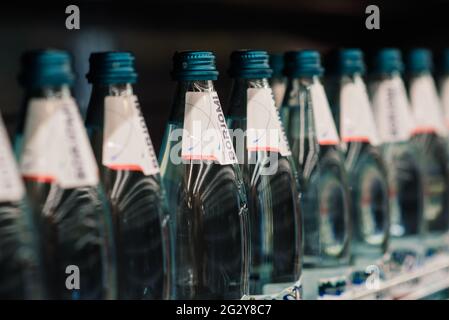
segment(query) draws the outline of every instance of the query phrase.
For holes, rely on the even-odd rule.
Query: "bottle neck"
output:
[[[116,84],[108,84],[94,83],[92,89],[91,97],[89,102],[86,119],[86,124],[89,126],[103,126],[104,110],[104,101],[107,96],[122,96],[124,97],[133,95],[133,89],[132,84],[128,83]]]
[[[246,79],[238,78],[233,80],[230,98],[229,113],[230,117],[246,117],[247,111],[247,90],[251,88],[270,88],[269,84],[268,79],[264,78],[260,79]]]
[[[181,81],[177,82],[175,92],[175,96],[169,121],[182,123],[184,119],[185,106],[186,92],[215,92],[214,84],[212,80],[193,80],[191,81]]]
[[[309,91],[311,86],[316,82],[320,82],[320,78],[317,76],[308,76],[304,77],[297,77],[288,79],[286,92],[284,96],[283,104],[282,105],[286,107],[293,106],[298,106],[309,105],[304,103],[304,91]]]
[[[21,118],[18,125],[17,130],[17,134],[22,134],[24,130],[24,126],[30,100],[35,99],[46,99],[57,98],[61,99],[65,98],[69,98],[72,96],[70,86],[65,84],[65,85],[34,88],[27,88],[25,92],[24,99],[22,105],[22,109]]]

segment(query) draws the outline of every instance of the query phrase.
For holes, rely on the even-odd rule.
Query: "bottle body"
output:
[[[0,115],[0,222],[0,299],[41,299],[45,297],[42,275],[41,254],[39,244],[39,239],[34,220],[27,201],[24,189],[3,122]]]
[[[351,194],[351,209],[353,224],[353,233],[351,250],[354,264],[363,270],[369,265],[380,262],[387,250],[388,246],[390,224],[389,203],[389,192],[386,168],[379,149],[372,144],[378,145],[379,141],[366,88],[359,70],[343,74],[337,81],[337,94],[334,99],[334,116],[338,125],[345,156],[345,163]]]
[[[297,181],[298,177],[290,151],[271,150],[264,145],[258,145],[255,150],[249,147],[248,139],[250,134],[243,136],[234,134],[234,143],[247,194],[251,241],[250,293],[256,295],[260,294],[279,293],[284,289],[293,285],[300,279],[302,244],[302,230]],[[248,127],[248,117],[258,117],[257,113],[265,112],[264,108],[270,108],[275,109],[271,96],[271,91],[266,79],[253,80],[235,79],[229,114],[229,128],[235,133],[258,129]],[[255,106],[260,110],[252,110],[248,89],[265,90],[269,93],[267,103]],[[262,134],[270,135],[268,127]],[[239,148],[238,140],[243,144],[243,148]],[[272,122],[280,120],[267,118]],[[266,102],[260,99],[256,102]],[[283,131],[277,133],[283,136]],[[276,109],[274,115],[278,117]]]
[[[317,76],[300,78],[290,79],[283,108],[288,109],[288,136],[293,156],[300,174],[300,193],[303,212],[304,236],[304,292],[306,299],[315,299],[321,292],[321,286],[326,284],[326,278],[333,277],[344,277],[350,261],[350,246],[351,232],[349,191],[342,154],[338,146],[338,138],[326,98]],[[334,128],[333,132],[325,139],[325,131],[317,132],[318,126],[321,122],[324,126],[320,128]],[[320,106],[322,113],[316,113]],[[314,107],[314,103],[322,105]],[[319,121],[316,116],[322,117]]]
[[[222,164],[212,161],[191,158],[182,159],[183,128],[190,125],[186,122],[195,120],[184,116],[187,108],[186,98],[189,93],[204,93],[216,96],[211,80],[203,81],[187,81],[179,83],[171,116],[166,131],[160,155],[161,171],[163,183],[168,196],[167,200],[170,217],[173,243],[174,290],[173,297],[177,299],[238,299],[248,293],[248,258],[249,253],[248,236],[248,217],[245,191],[240,172],[237,164]],[[218,109],[224,122],[224,117],[218,103]]]
[[[422,175],[415,145],[410,140],[413,128],[413,121],[410,111],[406,91],[399,72],[381,74],[376,80],[372,87],[372,93],[373,109],[380,139],[382,143],[380,148],[387,170],[389,189],[390,217],[390,253],[394,263],[403,263],[395,260],[397,256],[410,256],[415,262],[423,253],[422,237],[423,215],[423,194]]]
[[[424,214],[423,227],[423,232],[425,236],[425,242],[427,249],[427,253],[444,248],[448,241],[444,239],[449,229],[449,176],[447,154],[446,146],[444,142],[444,138],[447,134],[447,130],[443,121],[444,117],[437,91],[434,81],[429,71],[422,71],[413,75],[410,80],[410,86],[409,91],[412,110],[415,122],[414,134],[411,141],[415,145],[418,152],[417,156],[421,168],[424,198],[423,199],[423,210]]]
[[[26,115],[24,130],[19,130],[16,140],[16,151],[21,161],[21,169],[32,210],[34,214],[42,240],[43,264],[48,297],[52,299],[101,299],[114,298],[116,290],[115,286],[114,253],[112,241],[110,214],[109,208],[101,186],[96,180],[94,163],[89,160],[91,153],[78,110],[71,99],[68,87],[64,86],[56,88],[47,88],[34,92],[25,107]],[[65,186],[60,184],[64,179],[65,170],[60,171],[53,166],[68,161],[59,159],[58,153],[70,154],[69,164],[77,164],[78,176]],[[64,144],[48,141],[48,149],[42,146],[46,139],[39,141],[30,140],[34,135],[48,138],[52,135],[64,137],[66,145],[73,153],[64,153]],[[62,128],[69,133],[67,137],[50,129]],[[74,278],[73,283],[67,282],[68,273],[73,272]],[[54,121],[49,119],[56,119],[52,128],[49,124]],[[78,177],[81,181],[81,185],[76,185]],[[42,170],[42,163],[47,170]],[[83,183],[90,178],[89,183]],[[49,121],[35,121],[44,119]]]
[[[121,164],[107,165],[103,151],[107,144],[113,142],[106,140],[105,134],[109,136],[110,132],[105,132],[105,122],[110,120],[112,110],[105,108],[110,108],[107,98],[112,97],[118,98],[119,108],[118,113],[122,115],[120,125],[125,126],[130,123],[135,127],[127,132],[138,129],[129,117],[122,116],[127,113],[126,107],[134,109],[129,113],[135,112],[140,116],[140,107],[136,104],[126,104],[127,98],[135,98],[130,83],[120,85],[98,85],[94,86],[93,92],[86,121],[90,139],[100,171],[100,175],[106,195],[110,202],[114,230],[117,259],[118,293],[118,299],[167,299],[170,291],[170,275],[168,269],[170,265],[168,219],[165,208],[165,200],[159,173],[157,168],[150,174],[145,173],[140,169],[128,163],[123,166]],[[121,150],[131,154],[132,150],[125,150],[127,145],[123,144]],[[121,134],[118,139],[125,139]],[[106,118],[105,112],[109,112]],[[144,161],[152,161],[148,158]]]

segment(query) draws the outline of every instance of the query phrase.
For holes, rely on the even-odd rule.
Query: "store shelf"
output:
[[[377,289],[369,289],[365,286],[361,286],[349,290],[337,298],[339,300],[353,300],[376,299],[411,300],[423,299],[446,289],[449,289],[449,255],[445,254],[434,257],[430,260],[414,270],[397,276],[391,279],[385,281],[381,281]]]

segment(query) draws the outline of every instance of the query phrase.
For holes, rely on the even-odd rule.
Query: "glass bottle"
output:
[[[89,104],[86,123],[106,194],[110,202],[114,228],[117,257],[118,299],[161,299],[169,297],[170,281],[169,273],[170,261],[168,219],[156,155],[136,96],[133,91],[133,85],[138,78],[134,68],[134,56],[127,52],[104,52],[92,54],[90,58],[90,70],[87,76],[89,82],[93,84],[91,99]]]
[[[340,294],[344,289],[350,258],[351,221],[350,216],[350,197],[343,156],[339,146],[340,141],[335,126],[324,89],[320,81],[320,77],[323,73],[319,53],[311,50],[287,52],[285,58],[285,71],[289,78],[282,108],[288,108],[288,130],[287,134],[294,159],[300,175],[299,185],[303,216],[304,244],[303,270],[304,286],[304,295],[306,299],[313,299],[326,294]]]
[[[298,292],[301,267],[302,239],[302,229],[297,182],[298,177],[284,131],[273,98],[273,93],[268,82],[271,75],[271,70],[268,64],[268,55],[265,51],[249,50],[232,52],[231,59],[230,74],[233,80],[230,102],[228,126],[233,134],[234,144],[247,193],[251,240],[250,293],[254,295],[286,295],[281,292],[289,292],[295,298],[300,297]]]
[[[249,293],[249,242],[248,213],[245,190],[235,154],[217,94],[213,82],[218,76],[213,53],[204,51],[184,51],[175,53],[173,76],[177,83],[172,111],[167,127],[160,154],[160,164],[163,183],[168,196],[167,198],[173,235],[174,269],[174,299],[238,299]]]
[[[65,51],[49,50],[26,52],[22,57],[22,70],[19,79],[26,91],[22,123],[19,127],[15,146],[31,207],[35,216],[42,241],[46,290],[50,299],[107,299],[114,298],[116,293],[115,272],[115,255],[112,236],[110,210],[99,181],[97,165],[76,103],[71,95],[70,88],[74,78],[71,68],[69,55]]]

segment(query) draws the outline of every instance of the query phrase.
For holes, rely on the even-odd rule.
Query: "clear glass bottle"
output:
[[[23,55],[20,81],[26,91],[22,123],[19,127],[15,145],[31,208],[35,216],[42,241],[43,261],[47,294],[49,299],[105,299],[114,298],[116,293],[115,268],[115,255],[112,236],[110,210],[98,178],[98,169],[76,103],[71,96],[70,89],[74,77],[71,71],[70,58],[66,52],[54,50],[31,51]]]
[[[215,67],[215,57],[211,52],[197,51],[185,51],[175,53],[173,76],[177,83],[173,106],[160,153],[160,162],[163,184],[167,193],[168,206],[173,235],[174,269],[174,299],[238,299],[249,293],[249,238],[248,213],[245,190],[222,110],[213,83],[217,79],[218,73]],[[207,147],[202,135],[212,135],[212,143]],[[196,131],[205,129],[204,133]]]
[[[46,297],[43,285],[41,253],[39,243],[39,239],[34,219],[26,198],[25,189],[16,164],[6,129],[0,114],[0,299],[41,299]]]
[[[281,294],[283,290],[292,291],[300,287],[299,283],[302,259],[302,228],[297,181],[298,177],[287,141],[274,102],[273,93],[268,82],[271,72],[268,63],[268,56],[265,51],[241,50],[232,53],[231,58],[230,74],[233,80],[228,117],[228,126],[233,133],[234,143],[247,194],[250,226],[251,243],[250,290],[251,295],[272,294]]]
[[[313,299],[328,292],[333,291],[340,295],[343,289],[350,261],[351,222],[350,217],[350,197],[343,156],[339,147],[339,139],[325,93],[319,78],[323,73],[318,52],[309,50],[286,52],[285,61],[286,65],[285,70],[289,78],[282,108],[288,108],[288,130],[287,134],[295,161],[300,175],[299,185],[303,216],[304,244],[303,270],[304,286],[304,295],[306,299]],[[340,279],[337,281],[327,281],[336,277]],[[335,284],[338,288],[328,285]]]
[[[272,77],[269,79],[270,85],[272,89],[276,107],[279,108],[281,107],[285,92],[287,84],[287,78],[283,75],[284,63],[284,58],[283,54],[270,54],[269,61],[270,67],[273,71]]]
[[[416,144],[417,156],[421,167],[424,197],[423,202],[423,211],[424,215],[423,228],[428,255],[440,250],[445,250],[448,246],[447,232],[449,228],[449,175],[446,145],[444,140],[447,134],[447,130],[444,124],[444,117],[436,87],[431,73],[433,66],[431,51],[424,49],[415,49],[410,52],[408,64],[409,72],[409,95],[415,126],[412,141]]]
[[[407,260],[409,264],[406,268],[411,267],[417,263],[422,252],[421,242],[423,211],[423,192],[420,168],[417,159],[417,150],[410,140],[413,128],[413,121],[405,87],[401,77],[403,66],[401,54],[398,49],[381,49],[375,58],[375,69],[371,90],[372,104],[377,130],[381,143],[381,151],[386,165],[389,184],[390,222],[390,255],[390,265],[394,269],[402,270],[403,261]]]
[[[379,264],[388,248],[389,230],[389,193],[386,169],[380,151],[377,146],[379,141],[366,87],[362,77],[365,70],[362,51],[358,49],[343,49],[338,52],[337,68],[334,80],[337,88],[336,95],[332,100],[334,114],[345,153],[345,163],[351,194],[353,224],[352,251],[354,265],[362,271],[371,264]]]
[[[161,182],[157,160],[147,128],[136,97],[133,91],[133,85],[136,81],[137,75],[134,69],[134,58],[131,53],[123,52],[93,53],[90,58],[90,69],[87,78],[93,85],[91,98],[88,109],[86,124],[100,171],[100,176],[111,205],[117,255],[118,299],[165,299],[169,297],[170,281],[170,263],[168,219],[165,200]]]

